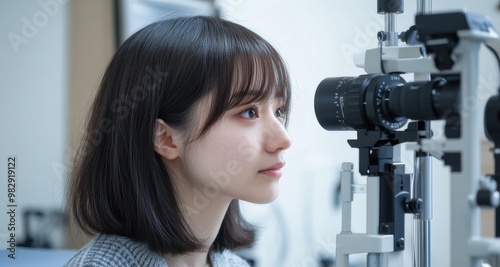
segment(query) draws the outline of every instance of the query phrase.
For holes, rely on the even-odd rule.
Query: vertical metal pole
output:
[[[415,195],[412,197],[421,198],[423,202],[422,212],[414,217],[416,226],[416,247],[414,247],[417,267],[431,267],[431,226],[430,221],[433,217],[432,180],[432,158],[427,154],[422,154],[422,152],[416,152],[414,162],[414,176],[415,174],[414,189]],[[430,14],[431,10],[432,0],[417,0],[417,14]],[[426,81],[430,80],[430,73],[415,73],[414,77],[415,81]],[[427,138],[431,138],[431,127],[430,122],[426,122],[427,132],[421,135]]]
[[[386,46],[397,46],[398,44],[398,38],[396,17],[396,13],[386,13],[385,16],[385,31],[387,34]]]
[[[366,233],[368,234],[379,235],[379,225],[380,193],[380,178],[377,176],[368,176],[367,181],[366,216],[367,214],[366,223]],[[383,254],[377,253],[369,253],[367,256],[367,267],[383,267]]]
[[[378,235],[379,216],[380,202],[380,178],[377,176],[367,176],[367,196],[366,201],[367,201],[366,205],[367,209],[366,228],[366,233],[369,234]]]
[[[349,162],[342,163],[341,182],[341,190],[342,212],[342,223],[341,234],[352,234],[351,227],[351,215],[353,196],[353,163]],[[349,267],[349,254],[341,254],[337,253],[336,258],[336,266],[341,267]]]
[[[432,195],[432,161],[430,156],[426,153],[419,151],[417,151],[415,155],[415,164],[414,168],[415,180],[415,197],[423,200],[422,212],[415,216],[417,231],[416,237],[417,239],[416,255],[418,263],[418,267],[431,267],[431,228],[430,221],[433,215],[433,211],[432,206],[433,202]],[[430,122],[426,122],[426,132],[421,134],[421,137],[427,138],[431,136]]]
[[[432,207],[433,203],[432,196],[432,161],[429,155],[420,157],[416,153],[415,162],[414,174],[416,178],[415,186],[416,196],[423,200],[423,208],[421,213],[415,217],[416,221],[416,236],[417,240],[416,255],[419,266],[426,267],[431,267],[431,228],[430,221],[432,218]],[[432,0],[417,0],[417,14],[432,14]],[[415,81],[418,78],[423,78],[426,80],[430,80],[430,74],[415,74]],[[427,129],[430,131],[430,121]]]
[[[459,33],[461,46],[456,48],[461,67],[461,103],[460,107],[461,129],[461,134],[460,139],[452,139],[448,140],[453,150],[461,153],[460,171],[451,173],[451,266],[456,267],[478,267],[482,266],[480,259],[469,256],[469,241],[474,237],[480,237],[480,211],[478,207],[470,202],[471,197],[475,196],[479,186],[478,181],[480,174],[480,160],[481,138],[479,129],[483,128],[480,111],[477,106],[472,107],[469,105],[477,100],[476,95],[478,87],[478,54],[480,46],[480,41],[469,35]]]
[[[351,227],[351,215],[353,196],[353,188],[352,190],[353,182],[353,163],[347,162],[342,163],[341,182],[341,190],[342,212],[342,225],[341,234],[352,234]]]
[[[417,14],[431,14],[432,10],[432,0],[417,0]]]
[[[420,267],[430,267],[431,265],[430,259],[431,249],[430,240],[431,232],[430,221],[432,218],[432,162],[430,156],[416,156],[415,161],[415,173],[416,181],[415,185],[416,193],[415,197],[420,198],[423,200],[422,212],[415,216],[417,229],[417,257],[419,257]]]

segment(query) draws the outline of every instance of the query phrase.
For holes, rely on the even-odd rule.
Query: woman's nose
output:
[[[271,123],[267,124],[270,125],[264,129],[264,136],[265,148],[267,152],[272,153],[285,150],[289,148],[292,143],[289,135],[281,121],[276,118],[274,118]]]

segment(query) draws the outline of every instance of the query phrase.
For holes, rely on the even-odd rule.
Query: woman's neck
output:
[[[219,195],[206,195],[203,188],[197,188],[191,185],[182,182],[175,185],[179,204],[185,220],[190,229],[200,241],[204,242],[205,247],[199,252],[188,253],[172,257],[171,255],[166,257],[168,266],[177,267],[189,266],[198,267],[210,266],[208,252],[218,233],[225,215],[232,199]]]
[[[208,252],[198,252],[194,253],[184,254],[176,256],[170,256],[168,255],[164,258],[166,258],[167,265],[170,267],[189,267],[193,266],[198,267],[213,267],[210,261],[209,257]]]

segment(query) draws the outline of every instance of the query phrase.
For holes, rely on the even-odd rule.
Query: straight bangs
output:
[[[277,54],[272,53],[275,51],[269,51],[269,53],[263,54],[242,54],[237,57],[235,64],[234,72],[232,77],[231,92],[228,102],[228,109],[251,103],[259,103],[268,100],[281,100],[286,112],[286,118],[288,117],[290,101],[290,90],[289,79],[283,63]]]
[[[209,91],[212,100],[210,110],[205,124],[199,136],[207,132],[210,127],[220,119],[225,112],[233,108],[251,103],[259,103],[269,100],[281,100],[285,113],[284,121],[285,127],[288,123],[291,98],[291,88],[288,73],[284,62],[280,55],[269,43],[253,32],[238,29],[240,25],[229,25],[237,29],[232,29],[230,36],[225,36],[225,41],[218,52],[221,60],[216,68],[207,67],[210,69],[218,69],[217,73],[212,73],[214,78]]]

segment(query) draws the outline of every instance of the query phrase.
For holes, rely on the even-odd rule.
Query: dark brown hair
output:
[[[113,57],[104,75],[90,113],[85,135],[78,152],[68,188],[68,208],[81,228],[88,234],[104,233],[124,236],[147,244],[155,252],[177,254],[203,249],[203,242],[196,238],[186,224],[174,192],[174,186],[160,156],[154,152],[153,139],[156,119],[160,118],[172,127],[189,131],[195,105],[202,97],[211,95],[212,103],[207,120],[198,137],[204,134],[229,109],[244,103],[264,100],[273,96],[282,97],[288,115],[290,100],[289,78],[283,62],[276,50],[258,35],[242,26],[220,19],[199,16],[180,18],[156,22],[139,31],[126,40]],[[219,251],[247,246],[254,242],[254,228],[244,220],[240,213],[238,200],[232,200],[218,234],[210,249]]]

